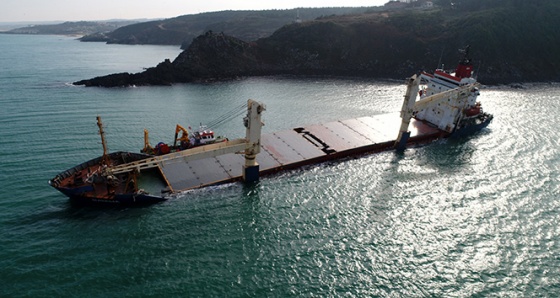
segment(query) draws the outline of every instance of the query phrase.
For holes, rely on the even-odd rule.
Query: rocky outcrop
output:
[[[197,81],[205,81],[231,79],[243,76],[261,75],[266,73],[266,68],[259,56],[258,46],[254,43],[248,43],[221,33],[214,33],[210,31],[196,38],[188,49],[182,52],[173,62],[166,60],[155,67],[149,68],[143,72],[134,74],[128,73],[119,73],[76,82],[73,84],[77,85],[111,87],[142,85],[169,85],[175,83],[181,83]]]
[[[265,62],[260,56],[260,49],[256,43],[251,43],[220,33],[214,33],[210,31],[205,34],[198,37],[194,40],[189,48],[181,53],[173,62],[174,67],[178,78],[182,81],[195,79],[200,80],[223,79],[235,78],[241,76],[260,75],[266,69]]]

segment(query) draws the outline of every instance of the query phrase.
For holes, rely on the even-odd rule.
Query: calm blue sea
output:
[[[188,192],[166,202],[145,208],[103,209],[71,206],[63,195],[48,186],[47,181],[57,173],[102,153],[95,117],[103,117],[110,151],[138,151],[143,145],[143,128],[149,129],[152,143],[172,140],[176,123],[193,126],[213,120],[250,98],[266,103],[264,133],[315,123],[399,111],[405,88],[402,82],[349,79],[266,77],[208,84],[187,84],[168,87],[139,87],[107,89],[72,86],[70,82],[116,72],[137,72],[179,54],[177,47],[107,45],[100,43],[81,43],[71,37],[0,35],[0,297],[417,297],[560,297],[560,128],[560,84],[527,84],[524,89],[485,87],[480,98],[486,111],[493,113],[496,119],[483,132],[465,139],[439,141],[426,146],[406,150],[403,154],[390,152],[317,165],[264,178],[257,186],[247,187],[237,183]],[[241,118],[214,130],[229,137],[244,136]]]

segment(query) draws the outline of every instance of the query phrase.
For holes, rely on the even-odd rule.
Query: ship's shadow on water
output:
[[[77,204],[68,202],[65,209],[61,210],[58,215],[61,219],[74,220],[95,220],[102,217],[105,219],[117,221],[120,219],[134,217],[139,217],[151,213],[150,206],[146,205],[136,206],[101,206]]]
[[[242,185],[242,198],[245,203],[250,203],[252,204],[259,201],[260,199],[260,192],[262,191],[260,182],[253,182],[255,183],[243,184]]]
[[[482,131],[472,136],[457,138],[449,138],[436,141],[436,142],[424,147],[422,157],[419,162],[435,167],[442,170],[449,170],[461,168],[472,164],[476,155],[477,150],[481,150],[475,143],[477,139],[481,138],[485,135],[491,133],[490,131]]]
[[[22,225],[37,225],[53,223],[54,224],[69,221],[93,221],[102,219],[106,221],[118,221],[125,218],[129,218],[140,217],[153,212],[152,206],[126,206],[104,205],[88,205],[72,203],[70,200],[66,199],[35,211],[14,220],[13,224]]]
[[[107,216],[116,218],[125,217],[132,215],[142,216],[140,215],[151,212],[149,208],[156,205],[137,205],[125,206],[103,205],[95,205],[79,204],[71,202],[67,202],[66,209],[61,210],[63,217],[69,219],[92,219],[97,218],[100,216]]]
[[[205,201],[204,205],[212,205],[214,201],[224,199],[233,195],[240,198],[240,204],[250,206],[257,209],[260,199],[260,194],[262,190],[262,186],[259,182],[246,185],[239,182],[213,186],[201,189],[197,189],[176,195],[163,202],[143,205],[130,205],[126,206],[111,204],[86,204],[73,202],[65,197],[53,199],[53,203],[13,219],[5,221],[15,226],[19,225],[26,226],[65,221],[94,221],[102,219],[116,222],[123,219],[138,218],[163,211],[161,209],[176,208],[185,208],[184,204],[191,205],[201,204],[200,200]]]

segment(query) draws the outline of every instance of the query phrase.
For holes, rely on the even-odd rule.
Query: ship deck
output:
[[[364,117],[296,128],[262,135],[261,140],[261,151],[257,156],[257,161],[260,167],[260,175],[264,175],[308,165],[350,156],[384,151],[392,149],[401,124],[401,119],[397,113]],[[179,159],[160,162],[158,166],[164,178],[173,192],[178,192],[201,187],[240,180],[242,176],[242,168],[245,162],[243,154],[227,154],[212,158],[208,158],[189,162]],[[427,142],[446,136],[444,132],[426,123],[412,119],[409,126],[410,136],[408,144]]]

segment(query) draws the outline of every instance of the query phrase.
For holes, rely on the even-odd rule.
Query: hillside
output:
[[[145,22],[122,27],[111,32],[91,34],[83,37],[81,41],[99,41],[120,44],[145,44],[180,45],[185,50],[194,38],[208,31],[221,32],[245,41],[253,41],[270,35],[276,30],[287,24],[293,23],[298,20],[312,20],[320,16],[362,13],[375,8],[358,7],[356,8],[306,8],[283,10],[243,11],[224,11],[185,15],[173,18],[156,21]]]
[[[1,33],[6,34],[32,34],[55,35],[86,35],[98,32],[110,32],[120,27],[136,23],[137,21],[82,21],[78,22],[66,22],[58,24],[54,24],[34,25],[12,29]]]
[[[312,21],[287,25],[276,31],[270,36],[250,43],[221,33],[209,32],[196,38],[191,45],[172,62],[167,61],[140,74],[120,74],[76,82],[88,86],[110,86],[164,84],[234,78],[244,76],[288,74],[297,75],[319,75],[356,76],[376,78],[403,78],[422,70],[432,70],[438,66],[438,62],[453,68],[458,60],[457,49],[470,44],[479,80],[483,83],[490,84],[532,81],[560,81],[560,31],[556,30],[560,25],[560,4],[553,0],[543,0],[536,2],[513,0],[497,0],[493,2],[477,0],[455,1],[454,6],[445,6],[445,0],[438,8],[427,10],[407,10],[392,12],[373,12],[351,15],[322,17]]]

